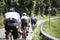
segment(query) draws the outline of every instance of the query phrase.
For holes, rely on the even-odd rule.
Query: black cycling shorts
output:
[[[10,32],[10,30],[14,30],[12,32],[12,34],[14,38],[14,39],[18,38],[18,29],[15,27],[5,25],[5,28],[6,32]]]
[[[22,28],[27,27],[27,20],[25,19],[21,19],[22,24]]]
[[[36,21],[31,19],[31,24],[36,24]]]
[[[17,20],[13,18],[9,18],[5,20],[5,28],[6,32],[10,32],[10,30],[14,30],[12,32],[12,34],[15,40],[18,36],[18,29],[16,28],[17,24]]]
[[[22,23],[22,30],[25,26],[26,29],[27,25],[27,21],[26,23]]]

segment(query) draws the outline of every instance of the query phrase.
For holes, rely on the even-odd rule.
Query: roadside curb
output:
[[[44,39],[45,40],[60,40],[60,39],[55,37],[51,36],[44,32],[43,27],[44,29],[44,25],[46,21],[42,23],[41,28],[41,35]],[[59,19],[60,17],[55,17],[57,18],[50,19],[52,20]],[[48,20],[47,19],[47,21],[48,21]]]

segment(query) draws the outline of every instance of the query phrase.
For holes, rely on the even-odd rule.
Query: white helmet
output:
[[[22,16],[27,16],[27,14],[25,13],[23,13]]]

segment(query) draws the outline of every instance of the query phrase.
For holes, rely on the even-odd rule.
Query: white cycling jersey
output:
[[[20,20],[20,16],[19,13],[15,12],[9,12],[5,13],[4,17],[5,15],[5,19],[11,18],[15,18],[18,22],[22,21]]]
[[[19,13],[15,12],[7,12],[7,14],[6,12],[4,16],[6,17],[3,19],[14,18],[18,21],[16,22],[18,22],[22,21],[20,20],[20,16]],[[18,26],[15,27],[18,28]]]
[[[32,16],[31,19],[33,19],[33,20],[38,18],[36,16]]]
[[[22,16],[21,19],[26,19],[27,23],[29,21],[29,17],[25,16]]]

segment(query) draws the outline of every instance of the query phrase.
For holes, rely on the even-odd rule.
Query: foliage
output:
[[[52,0],[52,5],[56,7],[60,7],[60,0]]]
[[[31,16],[33,10],[34,12],[33,14],[35,14],[38,15],[39,12],[40,12],[40,14],[42,15],[42,14],[45,14],[45,11],[48,11],[46,10],[46,7],[48,8],[47,6],[49,6],[49,4],[51,4],[51,6],[57,9],[58,7],[60,7],[60,0],[0,0],[0,8],[2,8],[2,9],[0,9],[0,11],[2,11],[4,13],[9,10],[11,7],[14,7],[18,13],[19,12],[21,15],[23,12],[26,12],[27,14]],[[36,2],[36,4],[34,4],[34,1]],[[35,6],[35,7],[34,6]],[[33,8],[34,7],[34,8]],[[3,10],[2,10],[3,9]]]
[[[0,29],[4,27],[3,20],[3,16],[1,14],[0,16]]]

